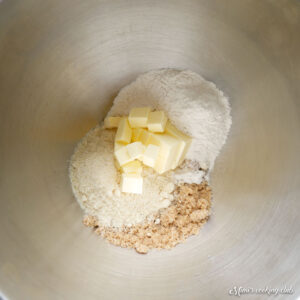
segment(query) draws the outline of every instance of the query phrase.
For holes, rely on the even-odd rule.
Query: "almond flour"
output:
[[[114,129],[107,130],[101,126],[97,126],[88,133],[81,141],[76,148],[71,160],[69,172],[74,194],[81,207],[87,214],[96,216],[103,226],[121,227],[124,225],[131,225],[143,222],[146,218],[151,219],[158,210],[168,207],[173,200],[174,183],[173,172],[167,172],[161,175],[157,173],[151,168],[143,167],[143,195],[135,194],[121,193],[120,186],[121,173],[116,168],[114,164],[114,149],[113,151],[115,131]]]

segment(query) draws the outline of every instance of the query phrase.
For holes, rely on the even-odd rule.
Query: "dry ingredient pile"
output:
[[[77,146],[71,159],[70,166],[70,178],[74,194],[85,214],[83,221],[85,225],[93,228],[97,234],[106,239],[112,244],[123,247],[133,248],[140,253],[147,253],[151,248],[162,249],[170,249],[183,241],[190,235],[197,234],[199,229],[209,219],[211,203],[211,190],[208,184],[209,173],[213,168],[214,162],[226,140],[231,124],[230,108],[228,100],[214,84],[205,80],[199,75],[191,71],[183,71],[172,69],[160,69],[140,75],[136,80],[121,90],[115,100],[107,116],[121,116],[128,115],[131,109],[137,107],[149,107],[153,109],[165,111],[168,117],[179,130],[192,138],[192,143],[182,164],[174,170],[159,174],[150,167],[144,167],[142,172],[143,182],[143,194],[122,193],[120,188],[121,172],[115,167],[114,154],[114,147],[115,129],[107,129],[101,124],[86,134]]]

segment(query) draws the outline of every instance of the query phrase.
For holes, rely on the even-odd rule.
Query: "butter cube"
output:
[[[145,150],[145,146],[140,142],[133,142],[135,143],[131,143],[126,146],[129,156],[132,160],[139,159],[141,157]]]
[[[117,170],[121,170],[121,167],[118,161],[116,160],[118,159],[114,159],[114,163]]]
[[[190,147],[192,142],[192,138],[188,136],[180,131],[168,120],[165,131],[167,133],[181,141],[180,149],[178,152],[178,156],[174,163],[174,168],[181,164],[185,158],[187,152]]]
[[[117,128],[119,125],[119,123],[121,119],[121,117],[107,117],[106,119],[105,117],[104,123],[104,127],[107,128]]]
[[[132,131],[132,137],[131,141],[134,142],[138,141],[139,139],[139,137],[143,129],[141,128],[133,128]]]
[[[127,150],[127,146],[123,145],[125,146],[119,148],[118,150],[114,152],[116,160],[117,160],[120,166],[122,166],[127,163],[133,160],[129,155]]]
[[[142,160],[143,163],[148,166],[154,168],[156,161],[158,157],[159,151],[160,150],[159,146],[153,145],[154,144],[149,144],[146,148],[145,152],[143,153]]]
[[[126,144],[118,142],[115,142],[114,145],[114,151],[116,151],[125,146]]]
[[[125,118],[121,118],[116,134],[115,139],[116,142],[130,143],[132,135],[132,131],[129,125],[128,119],[124,117]]]
[[[131,109],[128,119],[131,127],[134,128],[143,127],[147,128],[148,116],[151,111],[151,108],[149,107],[144,107],[142,108],[135,108]]]
[[[149,113],[148,122],[147,126],[149,131],[154,132],[164,132],[165,130],[166,124],[168,119],[163,111],[154,111],[156,112],[151,112]]]
[[[138,194],[142,194],[143,188],[143,179],[141,175],[140,174],[130,173],[123,173],[121,179],[121,191],[125,193],[131,193]]]
[[[180,141],[173,137],[167,134],[163,134],[155,133],[157,134],[153,134],[153,138],[152,140],[157,143],[154,144],[159,145],[160,149],[158,157],[155,164],[154,169],[160,174],[164,173],[165,172],[174,168],[174,162],[177,159],[181,144]]]
[[[146,146],[150,143],[152,137],[152,133],[151,133],[144,129],[141,129],[141,132],[139,136],[138,140]]]
[[[128,163],[122,166],[121,168],[124,173],[130,173],[141,174],[142,172],[142,166],[140,161],[136,160],[133,161]]]

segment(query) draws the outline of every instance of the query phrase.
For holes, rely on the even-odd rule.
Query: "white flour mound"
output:
[[[69,172],[74,194],[80,205],[86,213],[98,217],[102,225],[107,226],[121,227],[123,225],[129,225],[139,223],[158,211],[159,209],[168,207],[173,199],[173,195],[171,194],[175,187],[172,178],[173,172],[168,172],[163,175],[160,175],[150,168],[143,167],[143,195],[121,193],[119,188],[120,174],[116,169],[114,165],[114,155],[113,153],[115,130],[107,130],[98,126],[89,132],[81,141],[76,148],[71,160]]]
[[[226,140],[231,124],[230,108],[228,100],[220,90],[216,87],[214,83],[207,81],[197,73],[187,70],[182,71],[174,69],[159,69],[141,75],[133,82],[122,89],[114,100],[113,105],[108,115],[115,116],[127,115],[133,107],[151,106],[153,109],[164,110],[175,126],[193,138],[193,142],[187,154],[186,158],[197,162],[202,169],[210,170],[213,168],[214,162]],[[189,178],[192,174],[186,174]]]
[[[185,182],[190,183],[200,183],[212,169],[216,158],[226,140],[231,124],[230,107],[227,99],[219,89],[212,83],[205,80],[199,75],[191,71],[182,71],[171,69],[162,69],[146,73],[138,77],[134,82],[123,88],[115,99],[112,107],[108,115],[117,116],[127,115],[133,107],[151,106],[153,109],[164,110],[175,126],[193,138],[191,147],[187,154],[185,162],[176,170],[160,175],[150,168],[143,167],[143,195],[121,193],[119,188],[120,174],[115,168],[113,151],[115,130],[105,130],[101,125],[93,129],[83,138],[76,148],[71,160],[70,169],[70,177],[74,194],[79,203],[86,213],[97,217],[102,225],[118,227],[140,223],[154,214],[160,209],[168,206],[173,199],[172,191],[177,183]]]

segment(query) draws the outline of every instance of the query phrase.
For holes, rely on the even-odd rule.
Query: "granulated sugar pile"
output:
[[[182,71],[171,69],[163,69],[146,73],[138,77],[134,82],[123,88],[115,99],[108,116],[127,116],[131,108],[149,106],[156,109],[165,111],[172,122],[180,130],[192,137],[192,144],[182,165],[173,171],[169,171],[160,175],[152,169],[147,167],[143,168],[144,187],[142,195],[121,193],[119,185],[120,181],[120,173],[114,166],[114,143],[115,129],[104,129],[102,125],[98,126],[90,131],[81,141],[76,148],[71,160],[70,169],[70,177],[74,194],[85,213],[84,224],[95,228],[97,233],[112,243],[124,247],[134,248],[141,253],[145,253],[152,248],[170,248],[183,241],[191,234],[196,234],[202,225],[208,218],[210,211],[211,190],[205,181],[213,167],[215,160],[226,140],[231,125],[230,108],[227,98],[218,90],[214,84],[205,80],[199,75],[191,71]]]

